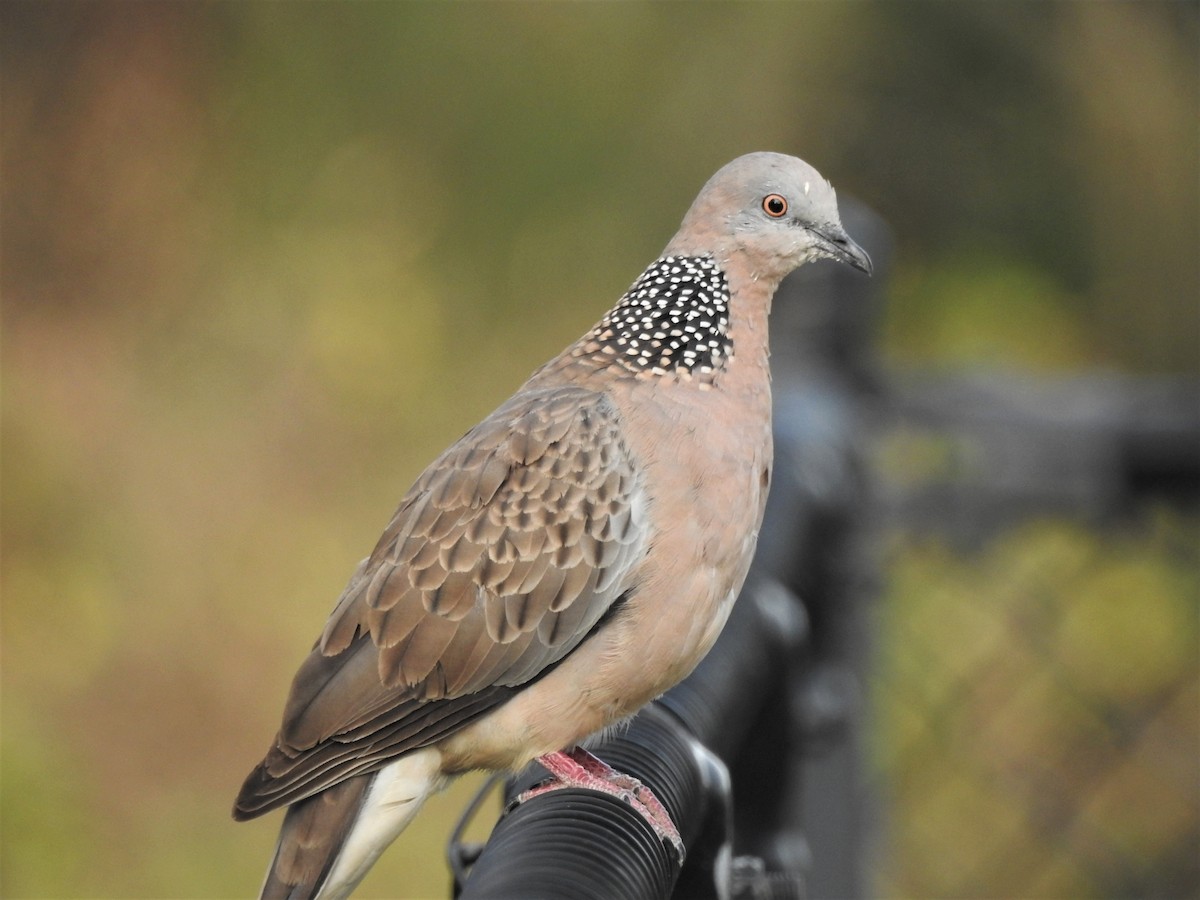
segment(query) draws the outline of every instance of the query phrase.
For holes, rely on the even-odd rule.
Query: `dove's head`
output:
[[[814,168],[798,158],[771,152],[756,152],[739,157],[717,171],[699,193],[666,251],[666,254],[711,255],[721,264],[742,255],[749,271],[761,276],[780,278],[806,262],[824,258],[839,260],[870,275],[873,266],[866,252],[845,233],[840,221],[834,189]]]

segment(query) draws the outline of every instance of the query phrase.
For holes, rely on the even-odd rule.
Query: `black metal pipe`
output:
[[[704,745],[735,751],[778,669],[781,654],[792,652],[804,634],[805,622],[796,599],[775,582],[758,581],[744,594],[715,648],[687,680],[592,746],[593,752],[616,769],[645,783],[664,804],[689,848],[705,848],[702,858],[688,861],[704,869],[702,880],[712,884],[723,864],[728,869],[728,777]],[[670,897],[682,863],[632,806],[618,798],[587,789],[565,788],[542,793],[506,810],[461,887],[460,900],[559,897],[653,899]],[[509,801],[546,777],[545,769],[532,764],[505,791]],[[698,840],[715,815],[719,839]]]
[[[668,896],[678,872],[673,850],[667,848],[649,825],[629,804],[613,796],[589,790],[563,789],[544,793],[508,810],[498,822],[484,850],[475,863],[459,897],[463,900],[561,900],[568,897],[580,900],[655,900]]]

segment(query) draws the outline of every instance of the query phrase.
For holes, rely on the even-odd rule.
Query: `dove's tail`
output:
[[[348,896],[383,851],[409,823],[427,798],[444,784],[445,778],[439,773],[440,755],[435,748],[425,748],[404,756],[375,773],[352,777],[288,807],[275,851],[261,891],[261,900],[335,900]]]

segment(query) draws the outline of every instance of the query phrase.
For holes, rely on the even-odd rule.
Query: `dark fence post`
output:
[[[860,204],[848,199],[842,203],[845,226],[872,255],[876,275],[870,280],[833,263],[804,267],[784,282],[773,306],[772,368],[774,373],[776,462],[770,499],[755,564],[801,598],[811,628],[804,654],[792,658],[753,729],[754,738],[733,763],[738,852],[764,859],[768,870],[803,874],[805,897],[849,899],[871,895],[867,871],[877,818],[864,767],[866,678],[869,662],[868,614],[880,580],[873,546],[874,490],[868,474],[868,458],[883,390],[874,340],[891,264],[891,236],[884,222]]]
[[[689,849],[683,866],[630,807],[593,791],[561,790],[542,794],[504,814],[481,850],[452,839],[449,855],[460,900],[562,898],[724,898],[857,897],[865,894],[861,872],[868,818],[860,765],[861,677],[866,661],[861,608],[875,581],[862,541],[863,510],[869,495],[863,468],[867,421],[862,402],[874,392],[871,333],[890,255],[889,234],[880,221],[856,203],[843,203],[844,224],[875,260],[876,277],[871,282],[831,263],[805,267],[781,285],[773,310],[772,347],[776,403],[776,460],[770,501],[751,578],[715,648],[688,679],[591,748],[602,759],[645,782],[667,806]],[[536,765],[507,787],[510,798],[545,775]]]

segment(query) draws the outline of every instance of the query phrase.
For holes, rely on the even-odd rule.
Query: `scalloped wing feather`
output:
[[[277,744],[247,781],[238,808],[251,816],[308,795],[350,775],[370,771],[398,754],[444,737],[490,709],[570,652],[630,586],[631,576],[648,546],[647,522],[633,458],[621,438],[617,413],[605,396],[576,386],[520,393],[438,457],[409,491],[371,556],[358,566],[310,657],[296,677]]]

